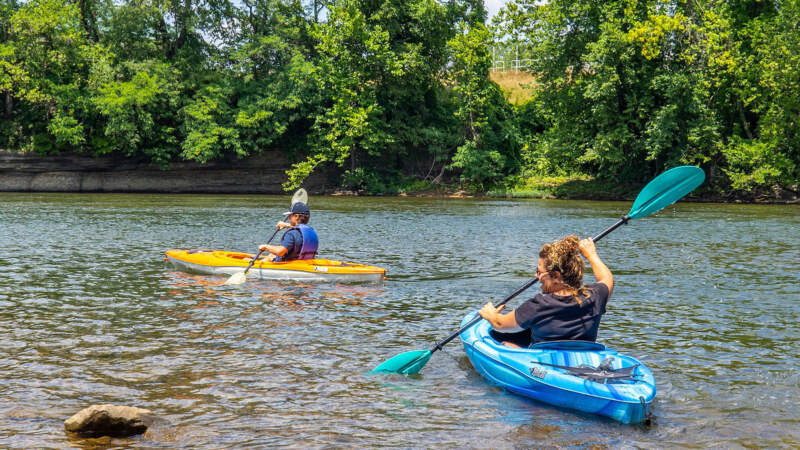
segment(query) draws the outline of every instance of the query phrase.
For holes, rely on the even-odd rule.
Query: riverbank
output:
[[[284,194],[282,184],[286,179],[285,173],[291,163],[282,151],[271,151],[244,159],[214,161],[204,164],[193,162],[173,162],[167,170],[156,167],[144,160],[116,155],[96,157],[74,153],[47,156],[34,153],[0,152],[0,192],[172,193],[223,194]],[[570,177],[528,177],[517,181],[506,188],[497,188],[486,191],[469,190],[455,184],[434,184],[427,182],[413,182],[395,192],[380,195],[393,196],[460,198],[474,197],[597,200],[633,200],[644,185],[595,179],[587,176]],[[797,190],[776,188],[766,191],[739,192],[724,194],[717,192],[705,185],[685,198],[686,201],[726,203],[800,204],[800,195]],[[375,195],[363,190],[356,191],[340,189],[335,171],[317,171],[302,186],[314,195],[357,196]]]
[[[525,179],[508,189],[499,189],[488,191],[487,196],[494,197],[517,198],[572,199],[595,200],[634,200],[645,184],[631,183],[621,183],[610,180],[601,180],[590,177],[582,177],[529,177]],[[776,186],[769,190],[758,189],[750,191],[737,191],[721,192],[707,180],[704,184],[681,200],[717,203],[787,204],[800,204],[800,187],[794,185],[792,189],[787,189]]]
[[[606,180],[599,180],[589,177],[532,177],[509,188],[497,188],[486,191],[474,191],[462,189],[456,185],[430,185],[421,189],[411,189],[398,193],[399,196],[416,197],[464,198],[550,199],[616,201],[633,201],[645,184],[629,183],[618,183]],[[777,187],[769,191],[738,192],[725,194],[719,193],[705,185],[686,196],[681,201],[713,203],[754,204],[800,204],[800,196],[796,190],[781,189]],[[337,190],[331,195],[340,196],[368,196],[371,194],[361,191]]]
[[[287,157],[282,151],[271,151],[244,159],[213,161],[203,164],[195,162],[173,162],[167,170],[154,166],[146,160],[116,155],[94,157],[85,154],[73,153],[46,156],[34,153],[0,152],[0,192],[119,192],[142,193],[214,193],[237,194],[284,194],[281,184],[286,180],[285,171],[291,165]],[[318,172],[308,178],[305,184],[306,189],[315,193],[329,192],[336,187],[329,183],[325,172]]]

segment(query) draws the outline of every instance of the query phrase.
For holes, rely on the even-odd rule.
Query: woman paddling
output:
[[[589,238],[579,240],[577,236],[571,235],[544,246],[540,250],[536,275],[541,285],[542,293],[524,302],[508,315],[499,313],[505,306],[496,307],[489,301],[478,313],[490,322],[493,328],[491,336],[509,346],[526,347],[533,343],[558,340],[578,340],[595,341],[601,317],[605,312],[606,305],[613,289],[613,274],[598,256],[593,240]],[[581,254],[588,260],[594,272],[597,283],[589,285],[582,285],[582,277],[585,266]]]

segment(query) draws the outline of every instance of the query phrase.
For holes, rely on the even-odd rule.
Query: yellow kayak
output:
[[[328,259],[312,259],[281,262],[268,262],[259,257],[247,273],[248,279],[275,279],[315,281],[379,282],[385,279],[386,270],[380,267]],[[224,274],[231,275],[243,271],[255,255],[251,254],[216,250],[167,250],[166,259],[179,269],[191,272],[206,274]]]

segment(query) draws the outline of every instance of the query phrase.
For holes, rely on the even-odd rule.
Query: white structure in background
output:
[[[519,59],[519,45],[517,44],[511,49],[506,47],[498,49],[497,47],[492,47],[492,65],[491,70],[500,72],[511,71],[522,71],[531,68],[532,60],[528,58]]]

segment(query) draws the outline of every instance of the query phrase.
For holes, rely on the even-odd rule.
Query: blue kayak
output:
[[[535,344],[529,348],[512,348],[493,339],[490,334],[491,327],[488,321],[482,320],[461,333],[460,337],[467,355],[475,369],[490,382],[517,394],[552,405],[610,417],[623,423],[637,423],[646,419],[649,415],[656,392],[655,380],[651,372],[645,365],[633,358],[606,348],[601,344],[581,341],[560,341]],[[476,313],[470,313],[462,320],[462,327],[475,318]]]

